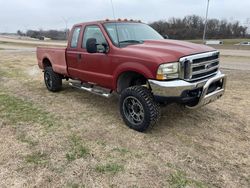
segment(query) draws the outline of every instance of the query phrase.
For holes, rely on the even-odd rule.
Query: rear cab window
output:
[[[80,35],[81,27],[79,26],[74,28],[71,40],[70,47],[73,48],[77,48]]]

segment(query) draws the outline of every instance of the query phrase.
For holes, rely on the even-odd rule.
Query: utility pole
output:
[[[65,24],[65,35],[67,39],[68,36],[68,26],[69,18],[62,17],[63,20]]]
[[[204,30],[203,37],[203,41],[205,44],[206,36],[207,24],[208,20],[208,16],[209,6],[210,0],[208,0],[207,5],[206,16]]]

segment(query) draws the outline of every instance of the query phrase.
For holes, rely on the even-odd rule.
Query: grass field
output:
[[[65,47],[67,43],[66,41],[52,41],[54,40],[46,41],[41,41],[32,39],[28,40],[20,39],[16,37],[15,38],[8,36],[0,35],[0,48],[2,44],[5,48],[9,46],[22,47],[28,47],[33,48],[39,46],[50,46]]]
[[[143,134],[127,128],[119,115],[117,98],[105,99],[89,93],[72,88],[64,81],[63,86],[63,91],[56,93],[49,93],[44,86],[42,72],[38,69],[35,52],[30,51],[0,50],[0,141],[0,187],[132,187],[171,187],[176,188],[193,187],[197,188],[216,187],[250,187],[250,101],[249,97],[250,91],[250,55],[248,51],[230,50],[222,50],[221,58],[223,71],[228,75],[228,82],[226,94],[223,98],[216,102],[200,109],[192,111],[175,104],[162,108],[162,117],[158,125]],[[11,44],[5,44],[7,47]]]

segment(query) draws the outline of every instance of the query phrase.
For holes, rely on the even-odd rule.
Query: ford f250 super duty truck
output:
[[[44,72],[45,85],[49,91],[56,92],[60,90],[62,86],[62,79],[70,80],[70,85],[74,87],[94,93],[105,97],[109,97],[114,93],[118,94],[119,98],[120,112],[123,119],[127,126],[138,131],[144,131],[151,125],[155,124],[158,119],[160,110],[158,104],[168,104],[173,102],[180,103],[191,109],[198,108],[216,100],[224,94],[226,81],[226,76],[219,71],[219,52],[211,47],[192,43],[174,40],[166,40],[151,27],[139,21],[127,20],[119,20],[117,21],[105,20],[74,25],[69,36],[68,44],[66,48],[52,48],[38,47],[37,51],[38,65]]]

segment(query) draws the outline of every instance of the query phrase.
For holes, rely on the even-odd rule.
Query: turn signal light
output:
[[[165,80],[165,78],[166,80],[165,75],[161,74],[157,74],[156,77],[157,80]]]

